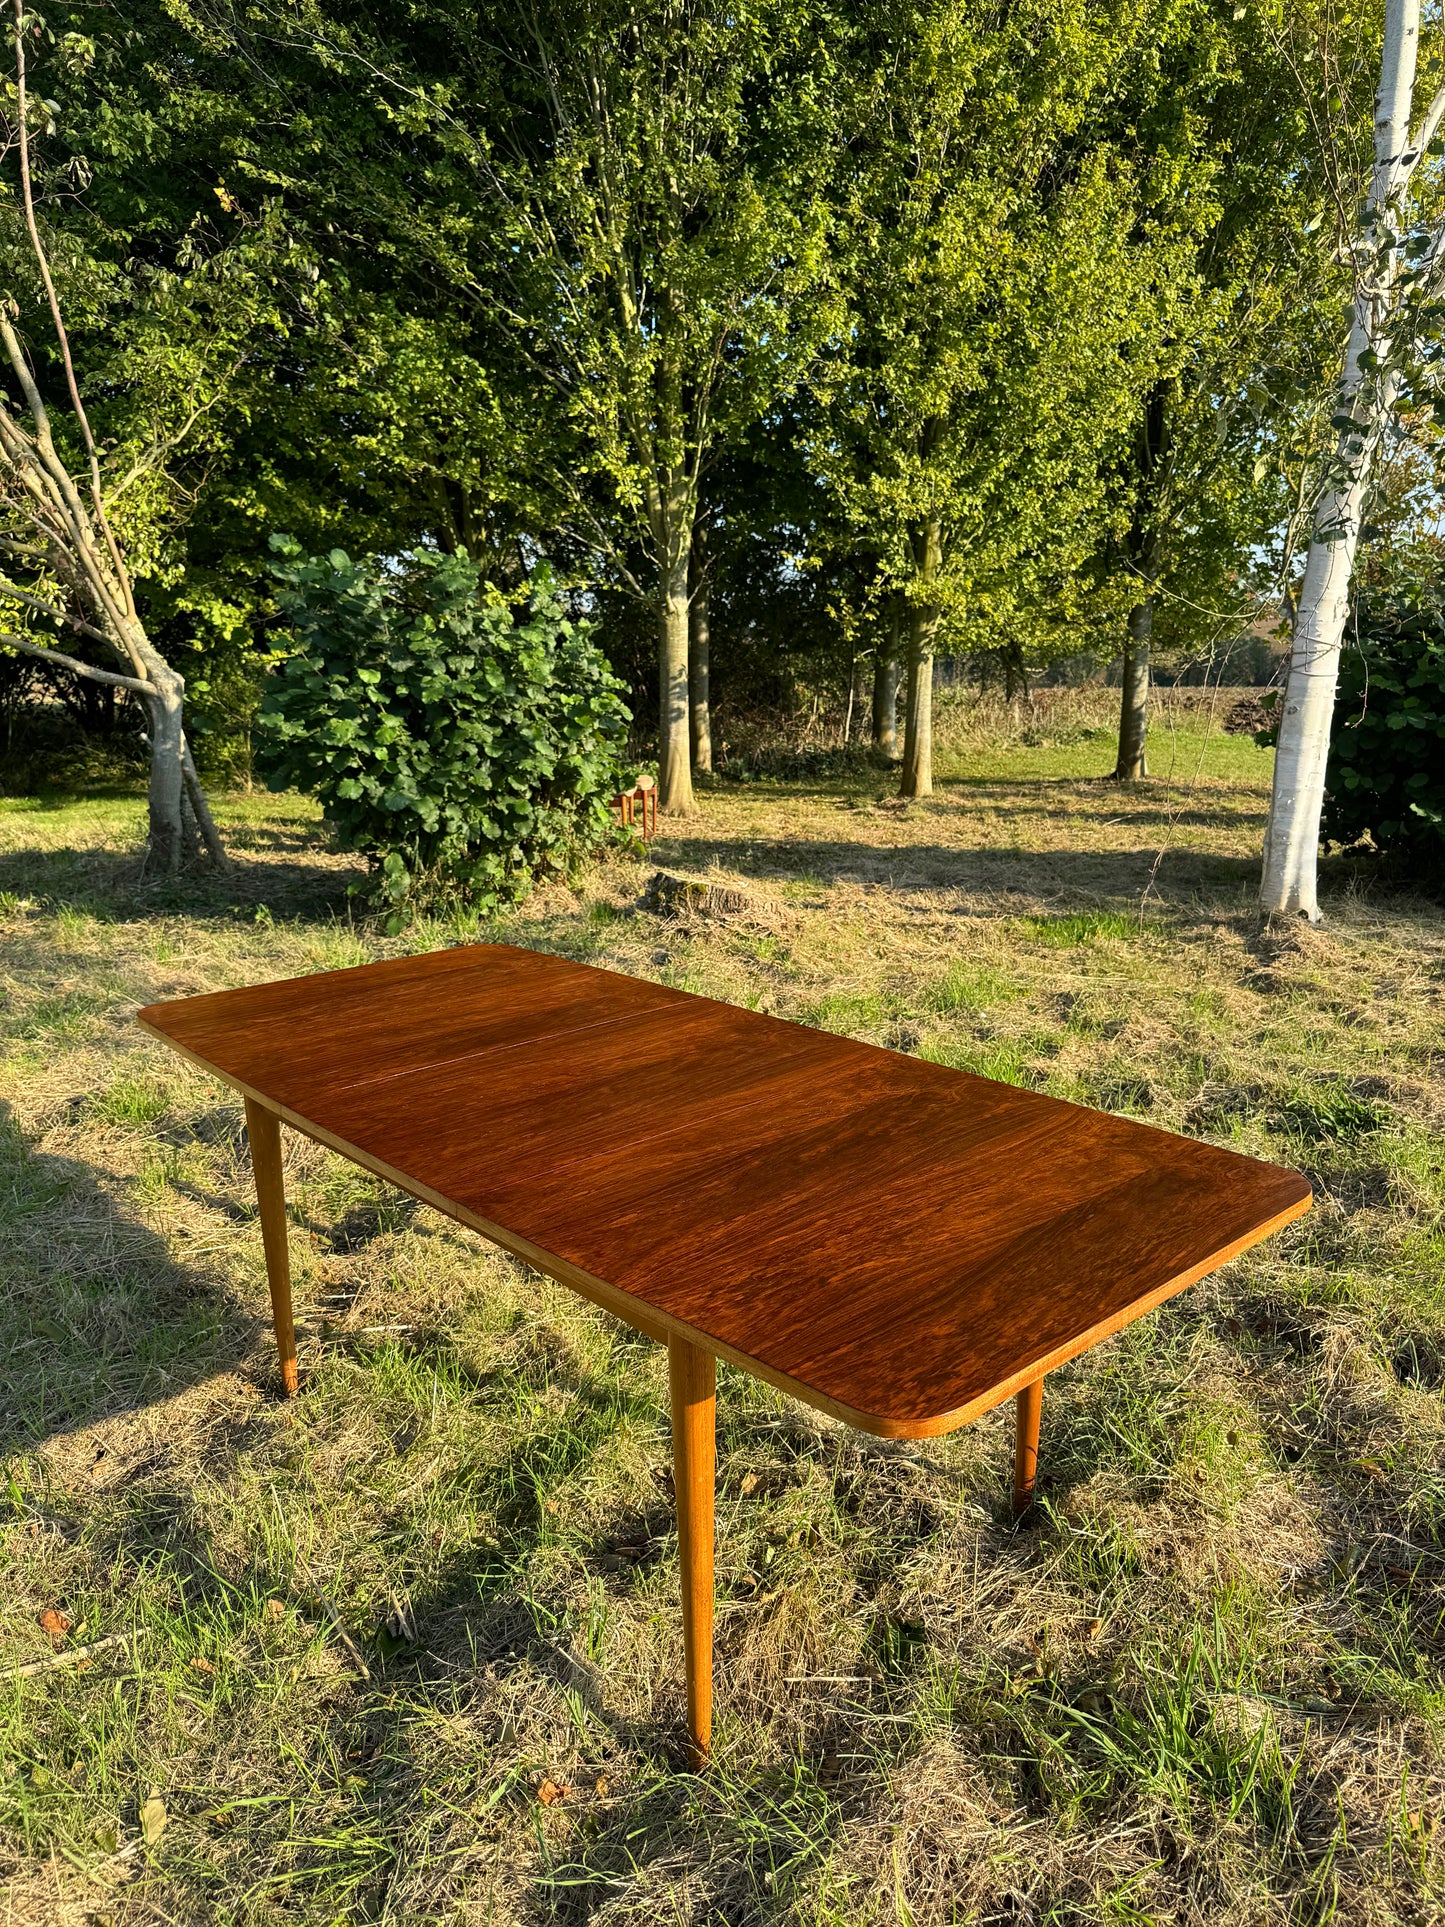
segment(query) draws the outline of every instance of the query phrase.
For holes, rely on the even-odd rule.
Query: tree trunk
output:
[[[1345,534],[1336,541],[1311,540],[1294,627],[1286,690],[1280,719],[1270,809],[1265,836],[1260,905],[1268,913],[1296,913],[1318,922],[1317,875],[1319,832],[1338,671],[1364,488],[1363,481],[1343,494],[1327,497],[1321,505],[1321,515],[1329,504]]]
[[[692,768],[697,773],[710,774],[713,768],[710,711],[710,588],[706,556],[705,522],[700,517],[695,527],[692,548],[692,589],[688,672]]]
[[[1265,835],[1260,902],[1266,914],[1299,914],[1318,922],[1317,877],[1319,830],[1339,662],[1362,511],[1373,454],[1394,401],[1397,383],[1387,375],[1375,396],[1361,400],[1366,377],[1361,357],[1386,352],[1397,257],[1393,252],[1385,263],[1358,264],[1352,326],[1340,389],[1339,414],[1350,418],[1341,429],[1336,455],[1341,483],[1322,496],[1316,514],[1295,618],[1287,684],[1279,728],[1270,810]],[[1379,236],[1371,220],[1401,192],[1412,162],[1409,127],[1419,36],[1419,0],[1387,0],[1381,80],[1376,102],[1374,167],[1365,215],[1365,234]],[[1396,208],[1384,214],[1385,225],[1408,226]]]
[[[891,763],[898,760],[897,733],[897,701],[900,676],[898,649],[900,629],[900,609],[895,597],[890,612],[888,646],[879,651],[875,659],[872,705],[872,740],[874,749]]]
[[[904,797],[923,797],[932,794],[932,703],[934,660],[933,649],[938,623],[938,610],[920,604],[911,611],[905,720],[905,736],[899,794]]]
[[[659,677],[659,767],[658,808],[675,814],[687,814],[695,808],[691,774],[689,679],[689,596],[690,526],[671,516],[661,574]]]
[[[872,737],[874,748],[890,763],[898,760],[897,735],[897,703],[900,680],[900,666],[896,654],[877,657],[875,665],[872,702]]]
[[[1118,748],[1114,780],[1138,780],[1147,776],[1146,746],[1148,701],[1150,685],[1150,645],[1152,630],[1153,597],[1151,593],[1132,608],[1128,618],[1128,642],[1124,656]]]
[[[156,692],[146,698],[150,721],[149,835],[145,868],[150,875],[173,876],[179,871],[185,852],[185,836],[182,803],[185,781],[185,746],[181,679],[169,674],[160,679],[151,670]]]
[[[1006,644],[1002,651],[1005,691],[1005,699],[1016,712],[1018,705],[1028,693],[1028,678],[1021,645],[1015,640]]]
[[[910,605],[908,664],[904,747],[899,792],[902,797],[923,797],[932,794],[932,710],[934,647],[940,616],[938,607],[920,600]],[[934,583],[941,567],[941,523],[933,518],[924,525],[920,539],[921,552],[916,557],[917,574],[924,584]]]
[[[218,869],[228,871],[231,867],[197,773],[188,740],[183,738],[183,781],[201,839],[208,855]]]

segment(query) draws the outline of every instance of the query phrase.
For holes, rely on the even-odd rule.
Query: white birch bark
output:
[[[1418,51],[1420,0],[1387,0],[1381,78],[1376,104],[1374,165],[1364,221],[1369,254],[1357,278],[1351,330],[1341,383],[1338,413],[1352,418],[1340,432],[1337,454],[1340,481],[1319,500],[1297,608],[1265,841],[1260,900],[1264,912],[1297,914],[1318,922],[1317,865],[1325,776],[1341,649],[1362,513],[1371,463],[1394,398],[1395,384],[1387,376],[1367,398],[1364,355],[1387,348],[1397,256],[1380,245],[1387,231],[1399,232],[1399,203],[1437,113],[1434,106],[1414,146],[1409,131]]]

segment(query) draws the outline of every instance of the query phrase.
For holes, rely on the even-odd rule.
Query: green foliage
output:
[[[397,928],[421,901],[456,899],[488,912],[522,895],[533,875],[558,868],[607,834],[629,714],[588,624],[570,620],[549,574],[539,570],[519,620],[464,552],[409,554],[398,571],[372,560],[355,563],[341,550],[308,559],[294,538],[273,535],[280,603],[300,645],[268,687],[261,713],[271,787],[295,786],[317,795],[346,846],[366,855],[372,872],[371,895]]]
[[[112,508],[135,560],[142,617],[186,677],[196,752],[210,770],[247,766],[258,649],[274,609],[257,530],[288,527],[312,554],[464,547],[509,594],[535,551],[596,593],[614,666],[631,668],[641,714],[654,705],[657,592],[684,595],[693,513],[706,515],[720,740],[747,707],[787,710],[873,649],[905,646],[912,610],[941,651],[1006,649],[1035,665],[1085,649],[1112,653],[1142,570],[1159,583],[1155,646],[1197,648],[1294,538],[1321,424],[1317,374],[1335,364],[1346,258],[1330,220],[1336,168],[1369,152],[1357,43],[1378,22],[1302,0],[1282,20],[1201,0],[987,4],[919,0],[720,9],[692,0],[640,12],[622,0],[550,0],[529,11],[435,0],[399,13],[272,0],[138,1],[99,33],[81,0],[54,0],[33,47],[41,212],[99,437],[123,480]],[[25,331],[43,344],[45,306],[15,214],[14,155],[0,159],[0,246]],[[1327,29],[1342,80],[1326,143],[1299,90]],[[60,396],[64,374],[40,346],[42,388]]]
[[[1348,845],[1368,836],[1380,850],[1418,870],[1445,868],[1445,611],[1437,580],[1427,588],[1360,605],[1357,646],[1347,649],[1342,659],[1326,782],[1322,835]]]

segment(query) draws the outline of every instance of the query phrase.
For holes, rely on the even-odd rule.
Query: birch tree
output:
[[[32,120],[43,119],[29,87],[27,41],[38,38],[43,26],[13,0],[14,94],[4,120],[0,158],[14,162],[17,189],[7,217],[6,249],[13,271],[28,256],[41,300],[28,304],[49,320],[51,358],[63,369],[69,447],[57,439],[55,420],[20,329],[22,289],[14,286],[0,302],[0,340],[8,386],[0,391],[0,622],[8,618],[0,643],[69,674],[132,693],[141,701],[149,724],[150,771],[147,870],[173,875],[187,851],[190,819],[213,863],[226,868],[227,860],[198,778],[184,725],[184,680],[154,645],[137,610],[134,585],[112,514],[115,490],[140,479],[154,462],[133,464],[107,488],[100,453],[78,385],[72,348],[37,207],[32,156]],[[57,634],[80,638],[80,646],[98,646],[118,666],[109,668],[55,646]]]
[[[1412,132],[1420,31],[1420,0],[1386,0],[1381,70],[1374,124],[1374,161],[1354,251],[1355,283],[1351,326],[1339,386],[1336,449],[1314,512],[1312,534],[1295,605],[1288,677],[1280,717],[1272,794],[1265,839],[1260,899],[1265,914],[1296,914],[1318,922],[1317,862],[1330,734],[1345,623],[1371,472],[1404,382],[1417,358],[1418,336],[1439,283],[1445,227],[1438,214],[1411,213],[1422,162],[1445,117],[1445,87],[1437,92]]]

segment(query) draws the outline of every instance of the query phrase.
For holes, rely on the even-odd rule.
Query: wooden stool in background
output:
[[[642,774],[633,789],[613,797],[612,807],[618,810],[620,824],[625,827],[634,826],[634,807],[639,801],[642,806],[642,834],[644,842],[656,831],[657,809],[655,778]]]

